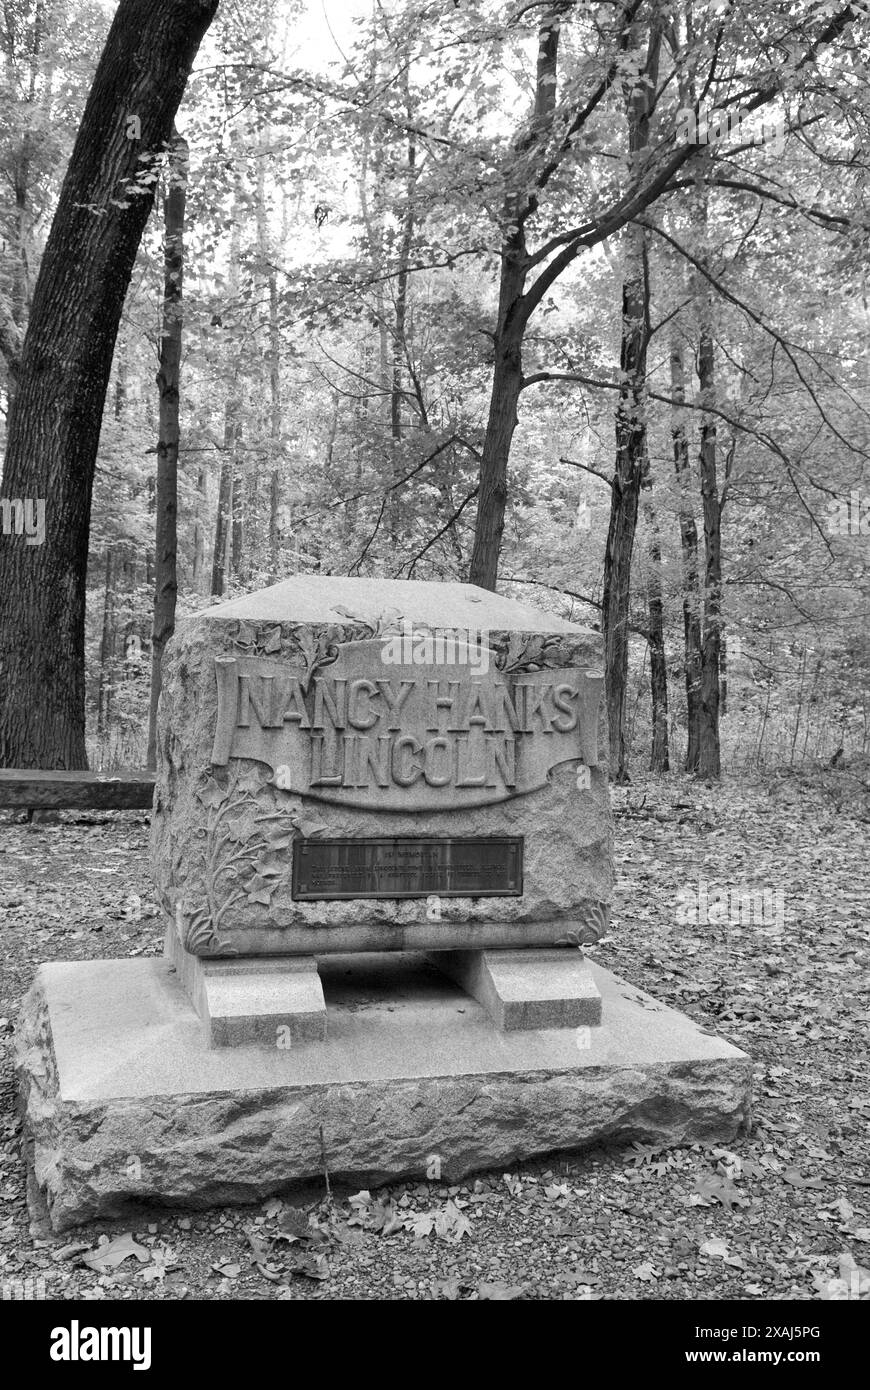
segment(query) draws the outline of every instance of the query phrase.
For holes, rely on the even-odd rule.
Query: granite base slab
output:
[[[749,1124],[752,1064],[747,1055],[595,964],[591,971],[602,1000],[603,1022],[597,1027],[498,1032],[483,1007],[419,956],[385,955],[322,958],[318,963],[328,1015],[327,1037],[291,1045],[209,1048],[199,1019],[170,962],[152,959],[52,963],[41,967],[23,1006],[17,1032],[17,1076],[23,1109],[32,1214],[60,1231],[94,1218],[125,1216],[153,1205],[197,1209],[232,1203],[249,1203],[322,1180],[325,1155],[332,1181],[368,1188],[394,1180],[422,1180],[437,1155],[443,1180],[454,1183],[473,1171],[511,1166],[535,1157],[606,1142],[638,1140],[663,1144],[732,1139]]]

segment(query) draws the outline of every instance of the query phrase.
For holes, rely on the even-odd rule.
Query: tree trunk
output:
[[[264,297],[268,295],[268,346],[269,394],[268,430],[269,438],[268,510],[266,544],[268,555],[268,572],[273,583],[277,580],[279,569],[279,513],[281,496],[280,483],[280,456],[282,419],[281,382],[281,348],[277,270],[270,257],[269,210],[266,195],[265,169],[268,149],[272,142],[272,130],[269,126],[265,133],[261,131],[258,143],[259,148],[256,213],[257,223],[258,274]]]
[[[100,674],[97,705],[97,735],[102,740],[107,735],[111,717],[112,691],[114,679],[115,633],[115,596],[117,547],[111,544],[106,547],[102,638],[100,652]]]
[[[647,439],[645,396],[648,346],[651,334],[649,267],[646,230],[632,223],[626,229],[625,266],[623,276],[620,366],[622,384],[616,416],[616,464],[611,496],[611,510],[604,564],[603,593],[603,627],[605,646],[605,674],[610,743],[611,774],[615,782],[628,782],[628,751],[625,730],[625,705],[628,671],[628,642],[632,556],[637,523],[639,493],[646,469]],[[636,172],[649,154],[650,98],[656,88],[661,32],[658,20],[650,29],[644,72],[649,81],[624,84],[630,163]],[[632,47],[638,55],[643,31],[640,25],[633,27]]]
[[[9,413],[4,489],[9,495],[46,500],[46,540],[33,548],[19,539],[0,548],[0,765],[72,769],[86,766],[84,634],[86,580],[92,488],[103,411],[120,316],[137,249],[153,202],[152,186],[137,184],[143,151],[158,153],[167,141],[201,39],[218,6],[215,0],[121,0],[94,78],[42,260],[21,358],[17,392]],[[138,117],[140,138],[128,138],[130,112]]]
[[[508,197],[503,210],[504,231],[501,250],[499,301],[493,344],[493,375],[486,431],[481,455],[477,512],[473,547],[469,570],[469,582],[494,591],[496,587],[507,500],[507,472],[513,436],[518,423],[517,405],[523,385],[522,344],[532,307],[523,299],[528,273],[525,222],[537,207],[537,198],[525,189]],[[561,17],[558,5],[546,8],[539,29],[534,109],[531,131],[516,142],[517,155],[525,156],[536,142],[547,137],[556,103],[557,67]]]
[[[237,455],[240,432],[240,383],[241,351],[232,343],[227,344],[231,360],[224,407],[224,439],[216,518],[211,591],[213,596],[225,596],[232,577],[238,570],[241,547],[241,517]],[[234,318],[238,310],[239,300],[243,182],[237,132],[232,139],[236,159],[229,255],[227,296]]]
[[[410,135],[407,146],[406,197],[399,248],[394,313],[394,330],[390,403],[391,435],[396,442],[401,439],[401,412],[403,401],[403,365],[407,351],[406,330],[410,256],[414,233],[414,198],[417,175],[417,152],[415,136]],[[410,98],[410,89],[407,65],[402,73],[402,86],[406,113],[410,129],[413,122],[414,114]],[[399,502],[398,490],[393,494]]]
[[[196,510],[194,520],[193,553],[191,578],[194,591],[198,593],[203,592],[205,555],[205,547],[204,528],[202,518],[206,495],[206,479],[205,470],[201,467],[197,468],[197,487]]]
[[[129,668],[134,661],[138,662],[147,632],[147,626],[143,619],[142,593],[144,565],[129,542],[120,541],[107,546],[106,553],[103,625],[100,654],[100,676],[97,700],[97,731],[101,741],[106,742],[110,735],[118,687],[129,673]]]
[[[239,403],[237,399],[233,403],[234,408],[233,431],[234,446],[233,451],[233,470],[229,556],[229,573],[234,578],[242,577],[242,569],[246,548],[246,512],[245,481],[240,471],[237,454],[238,442],[241,436],[241,424],[238,418]]]
[[[623,383],[616,415],[616,464],[611,496],[611,509],[604,563],[603,596],[603,626],[605,646],[605,669],[612,779],[617,783],[628,782],[628,753],[625,731],[625,705],[627,685],[631,567],[646,446],[644,398],[647,346],[650,334],[648,265],[645,235],[641,228],[629,228],[622,301],[621,376]]]
[[[226,571],[226,557],[227,547],[226,538],[228,531],[231,503],[232,476],[233,472],[231,458],[225,451],[221,463],[218,493],[212,568],[211,591],[212,596],[219,597],[224,594]],[[225,422],[225,449],[226,451],[227,430]]]
[[[670,353],[671,377],[671,394],[676,404],[672,432],[674,461],[679,490],[679,516],[683,598],[682,605],[683,613],[687,723],[687,747],[684,770],[691,773],[698,769],[700,737],[701,645],[698,539],[691,498],[689,446],[687,430],[680,407],[685,400],[685,379],[682,344],[676,328],[672,334]]]
[[[177,518],[180,382],[183,316],[184,217],[185,213],[188,148],[186,141],[173,130],[173,145],[168,176],[169,185],[164,201],[164,292],[159,370],[157,376],[159,395],[159,436],[157,452],[155,547],[155,589],[151,655],[152,665],[147,756],[147,768],[156,768],[156,739],[157,709],[161,686],[161,661],[166,644],[174,632],[177,594]]]
[[[522,336],[525,324],[517,320],[518,306],[522,296],[526,276],[523,264],[525,241],[521,233],[511,238],[502,251],[499,313],[494,343],[495,353],[489,411],[481,458],[478,503],[473,549],[469,572],[469,582],[491,590],[496,588],[507,498],[507,471],[512,441],[518,421],[517,408],[523,380],[522,359]]]
[[[122,341],[120,355],[117,354],[114,399],[114,415],[116,420],[122,420],[127,403],[128,375],[127,362],[125,346]]]
[[[661,543],[657,515],[650,493],[652,482],[648,452],[646,452],[642,485],[645,490],[644,517],[648,534],[648,602],[652,727],[650,770],[657,773],[669,772],[668,701],[667,669],[665,652],[662,583]]]
[[[279,464],[281,444],[282,410],[280,376],[280,335],[278,323],[278,303],[277,278],[275,270],[271,268],[269,276],[269,292],[270,318],[269,325],[270,359],[269,363],[270,383],[270,482],[269,505],[269,558],[271,579],[277,580],[279,567],[279,540],[280,474]]]
[[[720,774],[719,705],[719,675],[721,608],[721,542],[720,505],[717,482],[715,416],[704,414],[701,429],[701,443],[699,457],[705,545],[704,620],[701,654],[701,678],[699,724],[699,758],[698,771],[700,776],[718,778]],[[701,400],[705,406],[715,402],[715,374],[714,347],[711,329],[709,296],[705,293],[702,299],[702,322],[699,342],[698,371]]]

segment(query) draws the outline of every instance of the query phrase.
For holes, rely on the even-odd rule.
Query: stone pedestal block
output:
[[[165,956],[176,968],[181,982],[202,1022],[208,1044],[215,1047],[260,1043],[269,1046],[289,1047],[302,1042],[322,1040],[326,1035],[326,1008],[316,962],[312,956],[257,958],[202,959],[184,951],[172,926],[166,934]]]
[[[602,1017],[601,998],[588,965],[575,948],[546,950],[456,951],[430,953],[429,958],[435,966],[453,979],[484,1007],[496,1028],[505,1032],[600,1025]]]

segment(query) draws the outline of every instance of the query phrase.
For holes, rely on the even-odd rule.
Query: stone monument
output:
[[[425,1174],[435,1156],[444,1178],[611,1138],[675,1141],[734,1134],[748,1118],[750,1059],[586,960],[577,945],[605,932],[613,879],[601,644],[599,635],[484,590],[461,584],[299,577],[205,611],[182,626],[167,651],[159,723],[159,765],[152,826],[152,870],[166,921],[166,959],[43,966],[21,1016],[19,1074],[26,1101],[33,1197],[58,1228],[144,1200],[195,1205],[260,1198],[322,1174],[362,1185]]]

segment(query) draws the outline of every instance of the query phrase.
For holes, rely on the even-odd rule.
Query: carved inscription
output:
[[[554,767],[566,763],[598,764],[597,729],[603,676],[574,668],[507,674],[458,666],[385,663],[381,641],[345,643],[336,660],[307,682],[289,664],[267,657],[215,658],[219,707],[211,762],[222,767],[232,758],[253,758],[271,767],[277,787],[330,802],[384,810],[447,810],[501,801],[543,787]]]

